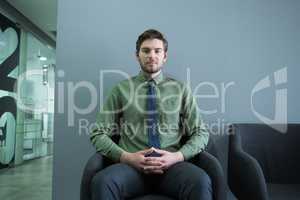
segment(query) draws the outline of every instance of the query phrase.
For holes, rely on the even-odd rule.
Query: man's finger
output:
[[[153,162],[160,163],[164,163],[164,160],[160,157],[147,157],[144,159],[145,163],[149,163]]]
[[[163,155],[163,153],[164,155],[167,151],[159,149],[158,149],[152,147],[151,149],[156,152]]]
[[[145,161],[148,161],[146,162],[151,161],[159,161],[160,162],[162,160],[161,157],[153,157],[149,156],[151,157],[145,157]]]
[[[157,161],[147,161],[143,162],[144,165],[151,166],[160,166],[163,164],[161,162]]]
[[[141,167],[141,171],[145,173],[146,174],[160,174],[164,173],[163,169],[161,168],[164,166],[152,166],[144,165],[142,166]]]
[[[156,166],[150,165],[152,166],[144,166],[144,170],[147,171],[151,171],[160,170],[163,168],[160,166]]]
[[[149,153],[153,152],[153,149],[147,149],[145,150],[139,151],[140,153],[144,155]]]
[[[165,172],[162,170],[147,170],[143,172],[146,174],[162,174]]]
[[[158,174],[163,174],[165,172],[162,170],[154,170],[149,173]]]

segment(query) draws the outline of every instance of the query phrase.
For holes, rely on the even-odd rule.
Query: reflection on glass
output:
[[[25,160],[52,154],[53,138],[53,121],[54,105],[53,101],[54,97],[54,77],[55,55],[55,50],[51,49],[40,42],[30,34],[28,34],[27,43],[26,80],[23,80],[22,93],[22,101],[26,110],[24,122],[24,152],[23,159]]]

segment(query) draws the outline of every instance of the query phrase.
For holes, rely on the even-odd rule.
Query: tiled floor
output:
[[[14,168],[2,169],[0,171],[0,199],[3,200],[51,200],[52,186],[52,156],[50,156],[25,162],[25,163],[19,166]]]

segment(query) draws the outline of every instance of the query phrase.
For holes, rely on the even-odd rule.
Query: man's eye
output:
[[[148,53],[151,51],[148,49],[143,49],[142,52],[147,54]]]
[[[156,50],[155,49],[155,53],[161,53],[163,51],[160,49]]]

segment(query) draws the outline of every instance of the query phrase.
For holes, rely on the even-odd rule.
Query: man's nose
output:
[[[148,57],[150,58],[154,58],[155,56],[155,51],[153,50],[149,52]]]

